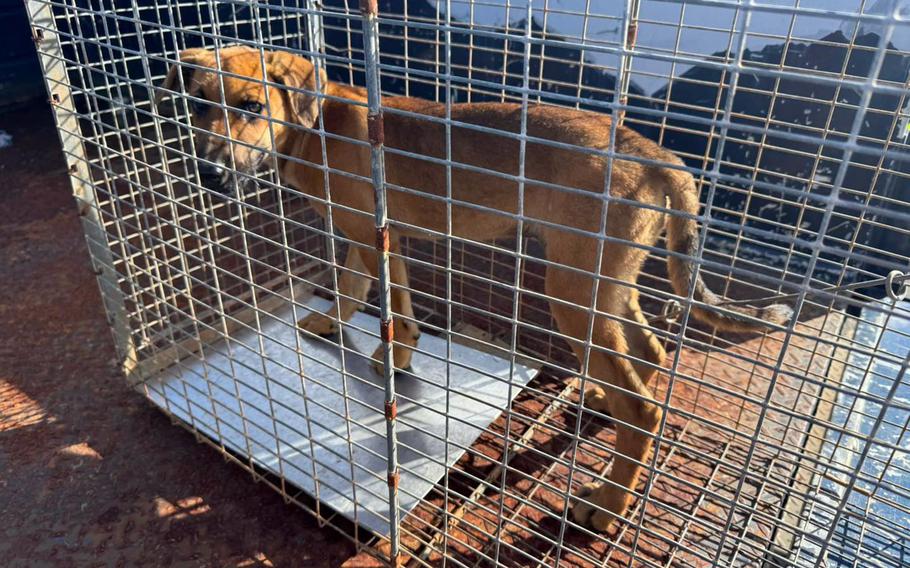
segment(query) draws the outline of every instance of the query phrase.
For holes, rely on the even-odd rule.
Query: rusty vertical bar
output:
[[[368,93],[368,133],[371,150],[371,175],[374,188],[376,243],[378,259],[378,276],[380,292],[380,333],[383,356],[384,395],[387,444],[387,473],[389,497],[390,551],[390,561],[393,566],[399,566],[399,549],[400,545],[398,495],[399,475],[396,423],[397,407],[393,351],[394,329],[391,302],[389,258],[390,240],[388,222],[385,180],[384,147],[384,130],[379,73],[379,50],[378,5],[377,0],[360,0],[363,35],[365,74]]]
[[[619,30],[623,35],[623,54],[620,66],[617,70],[617,81],[615,88],[619,89],[619,106],[616,110],[617,125],[622,126],[624,122],[628,100],[628,93],[631,81],[630,76],[632,59],[631,52],[635,47],[637,36],[640,5],[639,0],[630,0],[627,15],[624,19],[625,29]]]

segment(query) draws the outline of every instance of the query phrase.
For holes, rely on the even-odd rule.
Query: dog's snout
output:
[[[221,179],[224,175],[224,168],[215,164],[203,162],[198,165],[200,177],[204,179],[214,180],[215,179]]]
[[[208,189],[222,193],[227,193],[226,189],[228,180],[227,172],[226,168],[216,163],[200,162],[198,168],[201,184]]]

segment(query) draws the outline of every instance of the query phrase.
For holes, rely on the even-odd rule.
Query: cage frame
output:
[[[95,190],[87,180],[93,179],[88,167],[90,161],[82,144],[82,138],[76,135],[80,129],[64,63],[66,59],[55,35],[56,23],[52,10],[54,3],[43,0],[28,0],[27,3],[42,66],[50,91],[50,98],[68,165],[73,190],[83,222],[83,227],[113,334],[122,369],[131,382],[140,381],[139,376],[154,372],[173,356],[169,352],[160,352],[157,359],[140,360],[130,332],[128,312],[109,246],[105,246],[107,237]],[[889,93],[906,97],[906,90],[879,84],[877,77],[888,53],[885,47],[898,24],[894,21],[865,14],[853,14],[855,21],[870,21],[883,22],[886,32],[880,36],[875,52],[871,76],[862,81],[846,79],[842,71],[838,88],[848,85],[861,87],[862,96],[849,133],[845,142],[829,144],[827,140],[824,146],[842,149],[846,157],[839,165],[831,187],[833,198],[828,196],[823,213],[823,227],[827,228],[834,215],[835,207],[841,204],[838,200],[838,193],[843,185],[854,152],[868,152],[860,143],[862,124],[874,94]],[[394,364],[392,366],[392,339],[388,332],[392,320],[389,275],[389,254],[387,240],[380,238],[378,250],[380,257],[379,283],[380,287],[379,304],[381,327],[377,336],[383,339],[385,364],[384,383],[386,410],[385,418],[389,455],[395,456],[397,451],[396,421],[393,409],[396,405]],[[616,55],[619,61],[617,83],[621,87],[614,90],[614,102],[599,104],[600,110],[610,110],[620,116],[635,108],[628,104],[630,71],[625,60],[641,54],[636,48],[634,30],[638,24],[629,21],[636,18],[638,11],[638,0],[626,0],[621,29],[622,45],[616,48],[585,45],[583,36],[579,45],[586,51],[591,50]],[[375,0],[363,0],[360,6],[364,37],[363,62],[366,73],[366,87],[369,94],[369,109],[372,120],[381,120],[383,109],[380,76],[383,66],[379,59],[379,27],[383,22]],[[795,10],[758,3],[752,0],[745,4],[741,2],[715,2],[707,0],[693,0],[683,4],[743,8],[743,24],[739,29],[737,56],[735,63],[713,65],[730,74],[730,92],[736,92],[739,73],[746,69],[741,63],[745,49],[749,19],[754,9],[773,11],[782,10],[795,15]],[[721,171],[724,143],[728,140],[727,129],[733,125],[729,117],[733,115],[734,96],[727,96],[724,108],[719,111],[728,118],[720,120],[709,119],[711,128],[719,127],[721,132],[709,180],[709,194],[706,211],[698,216],[699,221],[723,227],[723,223],[712,219],[711,210],[715,188],[724,176]],[[372,183],[376,196],[375,228],[380,235],[389,228],[384,194],[387,189],[382,162],[386,151],[378,138],[370,141],[373,162]],[[398,490],[398,461],[393,457],[388,463],[390,515],[389,557],[397,560],[400,553]],[[522,86],[511,90],[520,96],[524,109],[535,92],[530,88],[530,62],[532,45],[539,44],[541,48],[541,59],[548,43],[533,36],[531,29],[532,18],[529,17],[523,43],[526,63]],[[771,398],[778,376],[786,376],[783,360],[791,338],[795,336],[795,320],[788,328],[778,358],[770,367],[772,371],[771,385],[767,390],[767,398],[762,402],[759,423],[763,421],[765,412],[771,408]],[[821,237],[813,247],[804,281],[795,289],[797,313],[804,304],[808,295],[818,293],[813,287],[814,269],[824,248]],[[313,0],[309,0],[304,11],[311,31],[311,43],[321,35],[321,7]],[[257,320],[261,313],[271,311],[275,307],[268,301],[254,301],[249,310],[235,315],[241,326]],[[217,330],[207,335],[204,330],[196,337],[173,347],[178,351],[193,353],[199,351],[217,335]],[[683,301],[680,330],[676,337],[677,345],[687,344],[684,334],[693,300],[692,289]],[[734,520],[735,507],[731,507],[723,528],[721,542],[717,547],[712,563],[717,566]],[[447,70],[444,79],[448,114],[451,108],[450,94],[455,77],[451,72],[451,50],[446,48],[444,65]],[[451,34],[459,31],[450,24],[451,10],[445,10],[446,24],[426,24],[427,28],[446,36],[446,45],[451,46]],[[704,258],[707,231],[703,231],[699,244],[697,270],[704,268],[720,268]],[[664,437],[665,416],[648,471],[654,473],[659,470],[657,463],[659,445]],[[745,462],[744,471],[750,466],[760,433],[756,430],[753,434]],[[816,10],[801,8],[800,13],[829,17],[840,13],[835,10]],[[500,487],[505,488],[509,452],[505,451],[504,460],[497,472],[501,474]],[[564,505],[562,525],[555,560],[559,561],[562,549],[563,534],[568,507]],[[520,252],[514,256],[517,267],[515,289],[520,289],[521,264],[524,258]],[[871,436],[874,440],[885,413],[890,407],[883,403]],[[512,365],[518,356],[517,335],[515,331],[512,344],[508,349]],[[448,283],[447,288],[451,291],[452,265],[452,252],[450,246],[446,263]],[[678,373],[680,349],[676,349],[671,367],[665,370],[672,375]],[[649,475],[641,506],[646,508],[654,475]],[[632,548],[633,555],[643,528],[640,523],[635,529]],[[737,503],[746,479],[744,475],[737,486],[732,502]],[[685,63],[686,58],[674,54],[664,57],[672,64]],[[505,519],[504,500],[500,500],[498,519],[500,530]],[[773,544],[786,548],[787,535],[775,535]],[[904,360],[899,377],[894,380],[893,387],[899,388],[908,363]],[[848,495],[844,492],[844,497],[837,509],[835,522],[841,518]],[[408,22],[405,14],[403,29],[421,29],[421,22]],[[848,482],[848,492],[855,486],[859,478],[859,471],[854,471]],[[845,349],[852,353],[855,349],[848,342],[846,346],[835,341],[832,345],[832,349]],[[822,556],[827,552],[834,534],[832,530],[822,547]],[[729,229],[739,231],[738,238],[742,239],[745,228],[731,222]],[[500,545],[498,540],[493,553],[493,561],[498,564],[500,556]],[[447,540],[450,520],[443,522],[442,539]],[[252,460],[232,459],[254,471]],[[512,325],[517,327],[519,304],[515,302]],[[582,422],[578,420],[573,440],[578,444]],[[585,363],[582,362],[580,393],[584,393]],[[447,341],[451,342],[452,331],[450,321],[445,330]],[[786,77],[785,72],[768,74],[778,81]],[[522,146],[530,139],[523,131],[518,138]],[[767,121],[764,130],[756,126],[755,133],[768,136]],[[337,259],[333,259],[333,276],[337,285]],[[428,542],[427,548],[411,557],[419,557],[433,549]],[[309,51],[318,52],[325,47],[318,42],[314,48],[312,44]],[[886,150],[881,157],[903,158],[898,154],[889,154],[890,150]],[[821,385],[824,393],[832,397],[836,391]],[[606,152],[608,165],[619,154]],[[447,133],[452,128],[451,118],[447,116],[445,122]],[[450,212],[452,201],[450,186],[446,200]],[[857,208],[864,213],[872,208],[868,203]],[[695,172],[703,175],[708,172],[703,168],[690,168]],[[199,439],[206,438],[194,427],[190,427]],[[803,496],[798,494],[792,498],[792,503],[799,503]],[[870,445],[863,449],[861,464],[872,445]],[[819,399],[819,405],[831,405],[831,400]],[[209,442],[225,454],[224,445]],[[821,436],[809,433],[805,439],[820,439]],[[512,414],[510,405],[506,412],[507,424]],[[448,506],[448,475],[446,478],[446,506]],[[451,158],[449,153],[447,168],[451,176]],[[669,410],[670,393],[663,405]],[[520,187],[524,182],[522,173],[517,178]],[[570,486],[574,467],[570,466],[569,481]],[[672,112],[666,111],[663,118],[672,118]],[[268,476],[254,472],[254,476],[264,479]],[[800,142],[800,134],[788,137]],[[616,126],[611,127],[611,138],[615,136]],[[412,69],[405,72],[420,75],[418,71]],[[606,238],[599,238],[599,245],[603,246]],[[748,128],[742,128],[738,124],[736,129],[748,132]],[[506,41],[522,41],[510,36]],[[570,496],[566,491],[565,504],[569,502]],[[276,306],[282,298],[273,297]],[[590,349],[592,342],[590,334],[587,342]],[[660,54],[648,53],[660,60]],[[509,439],[509,429],[506,425],[506,439]],[[837,297],[835,291],[831,296],[832,302]],[[335,237],[331,236],[327,240],[334,243]],[[284,493],[282,481],[278,489]],[[737,15],[732,31],[736,30]],[[479,31],[476,35],[483,36],[485,32]],[[153,116],[153,121],[157,124],[159,119]],[[899,13],[895,7],[893,17]],[[519,212],[519,225],[523,216]],[[446,304],[453,303],[450,296]],[[140,57],[147,57],[147,54],[140,53]],[[216,43],[224,39],[215,38]],[[152,107],[153,115],[158,111]],[[822,426],[814,423],[813,428]],[[672,338],[673,333],[664,336]],[[331,235],[331,227],[326,234]],[[472,40],[475,31],[471,30]],[[467,84],[472,85],[469,77]],[[133,8],[138,13],[138,6]],[[786,514],[793,514],[787,509]],[[317,517],[322,518],[317,510]]]

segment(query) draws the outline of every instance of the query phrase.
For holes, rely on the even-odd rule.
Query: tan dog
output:
[[[617,455],[607,484],[586,486],[581,493],[587,498],[572,509],[575,520],[603,530],[627,509],[663,414],[649,388],[666,353],[646,324],[634,285],[647,253],[646,247],[654,246],[665,225],[665,215],[658,210],[604,200],[605,159],[580,150],[527,142],[524,199],[519,203],[519,183],[481,170],[519,176],[519,142],[513,138],[451,126],[452,192],[451,228],[447,228],[446,195],[445,125],[387,110],[384,119],[389,216],[391,221],[391,271],[396,367],[408,368],[419,334],[412,309],[405,263],[399,256],[401,236],[426,237],[422,229],[479,242],[515,235],[519,213],[528,232],[543,242],[548,262],[545,288],[559,332],[567,337],[580,362],[584,359],[584,343],[590,336],[597,347],[589,351],[589,375],[595,385],[584,396],[589,408],[610,413],[617,423]],[[252,173],[272,151],[316,164],[324,164],[321,137],[304,129],[318,128],[319,98],[292,89],[316,90],[315,68],[308,60],[282,52],[264,53],[243,46],[220,50],[221,69],[250,80],[223,76],[224,92],[217,73],[183,68],[187,93],[214,104],[196,104],[192,124],[205,131],[196,135],[197,154],[211,163],[202,171],[204,184],[217,191],[231,191],[232,169]],[[350,246],[339,285],[340,313],[313,314],[298,323],[303,329],[323,336],[335,333],[337,320],[348,320],[366,298],[371,282],[360,275],[377,275],[370,161],[365,90],[326,81],[324,74],[320,82],[327,97],[321,107],[329,167],[361,177],[329,173],[334,224],[350,239],[367,247]],[[697,253],[699,199],[693,176],[682,171],[615,159],[609,192],[611,196],[658,207],[670,206],[688,216],[670,215],[668,222],[669,270],[675,292],[685,298],[694,289],[693,315],[723,330],[754,330],[787,323],[793,314],[787,307],[713,309],[721,300],[704,285],[691,259]],[[583,148],[606,149],[609,143],[610,117],[553,106],[533,105],[527,109],[527,135]],[[452,105],[452,120],[515,134],[520,131],[520,105],[483,103]],[[324,171],[284,158],[281,162],[282,182],[319,199],[326,199]],[[617,129],[615,152],[682,166],[675,155],[629,129]],[[385,107],[433,117],[445,117],[445,105],[396,96],[382,101]],[[599,233],[606,206],[606,235],[596,295],[597,320],[590,320]],[[180,61],[215,69],[215,53],[196,48],[182,53]],[[178,90],[176,67],[171,69],[163,88]],[[432,157],[434,162],[402,155],[395,150]],[[219,105],[222,97],[230,107],[228,123]],[[262,78],[294,89],[262,85]],[[326,205],[314,200],[315,207],[324,215]]]

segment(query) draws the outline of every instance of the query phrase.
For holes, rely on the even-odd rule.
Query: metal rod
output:
[[[371,149],[371,174],[374,191],[376,242],[377,251],[380,311],[380,333],[383,360],[384,390],[386,410],[387,465],[389,496],[389,519],[390,561],[396,567],[400,562],[400,534],[399,491],[400,475],[398,460],[397,423],[397,403],[395,387],[395,365],[393,349],[394,327],[394,316],[392,309],[389,254],[390,248],[384,154],[384,129],[379,68],[379,37],[377,0],[360,0],[364,49],[364,62],[368,95],[368,126]]]

